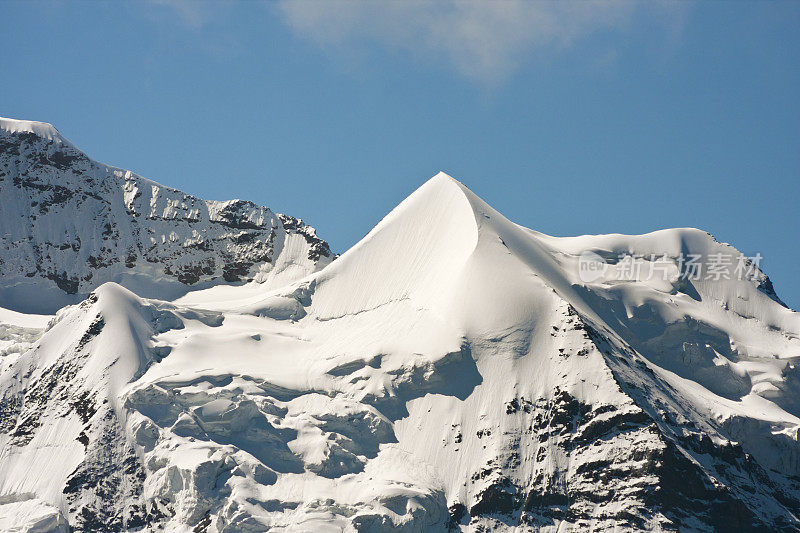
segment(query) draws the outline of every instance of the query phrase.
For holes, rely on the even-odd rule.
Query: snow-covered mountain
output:
[[[683,255],[740,257],[736,250],[695,229],[673,229],[640,236],[614,235],[556,239],[513,224],[453,178],[439,173],[399,205],[359,243],[321,271],[270,292],[254,284],[195,291],[172,303],[144,299],[114,283],[105,283],[80,304],[62,309],[33,348],[14,358],[0,375],[0,513],[9,524],[91,531],[153,530],[182,531],[641,531],[797,531],[800,527],[800,374],[800,315],[780,304],[764,274],[754,267],[736,277],[734,261],[709,279],[688,277]],[[639,268],[658,268],[663,277],[624,274],[628,257],[639,257]],[[581,269],[588,256],[597,259],[591,277]]]
[[[276,214],[267,208],[242,200],[219,202],[203,200],[143,178],[131,172],[95,162],[61,136],[51,124],[0,118],[0,307],[35,313],[52,313],[64,305],[78,302],[101,284],[112,280],[144,296],[172,299],[194,289],[220,283],[259,280],[275,286],[302,277],[327,265],[333,258],[327,243],[316,236],[315,230],[292,216]]]

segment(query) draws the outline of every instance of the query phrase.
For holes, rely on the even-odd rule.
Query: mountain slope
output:
[[[754,268],[744,279],[692,280],[682,276],[678,254],[738,253],[698,230],[669,230],[642,236],[548,237],[511,223],[454,179],[439,173],[399,205],[359,243],[321,271],[269,293],[250,286],[192,292],[174,303],[145,300],[114,284],[105,284],[80,305],[62,310],[39,341],[0,375],[0,498],[68,522],[75,531],[167,528],[176,531],[303,531],[589,530],[796,531],[800,526],[800,486],[796,363],[800,353],[800,315],[781,305],[763,273]],[[629,279],[613,275],[624,261],[612,262],[602,276],[582,282],[578,263],[585,251],[611,259],[620,254],[660,255],[667,264],[665,279]]]
[[[241,200],[222,202],[206,201],[140,177],[135,174],[95,162],[67,141],[49,124],[0,118],[0,258],[0,306],[24,312],[52,313],[64,305],[80,301],[94,288],[108,281],[118,282],[142,295],[171,299],[199,286],[256,279],[279,285],[319,269],[333,259],[327,243],[317,237],[314,229],[289,216],[272,213],[269,209]]]

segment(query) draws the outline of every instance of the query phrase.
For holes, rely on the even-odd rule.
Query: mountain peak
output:
[[[4,266],[0,280],[0,307],[27,312],[50,313],[67,304],[75,303],[106,281],[116,281],[143,296],[174,298],[199,287],[256,280],[269,284],[302,277],[323,267],[333,259],[329,247],[301,219],[274,213],[266,207],[243,201],[216,202],[203,200],[172,188],[159,185],[130,172],[94,161],[67,140],[49,123],[0,118],[0,228],[0,262]]]
[[[431,178],[427,181],[450,181],[460,183],[459,181],[450,175],[443,171],[439,171]]]
[[[473,194],[456,180],[441,171],[428,180],[399,204],[374,227],[364,238],[321,273],[317,302],[322,316],[335,316],[382,305],[387,302],[419,296],[437,293],[453,279],[478,242],[478,231],[475,212],[468,194]]]

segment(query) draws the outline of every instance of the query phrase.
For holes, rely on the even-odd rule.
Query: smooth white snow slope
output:
[[[284,287],[265,292],[252,285],[196,291],[173,303],[143,299],[116,284],[104,284],[80,305],[62,309],[38,342],[0,374],[0,499],[40,502],[58,510],[74,530],[263,531],[477,531],[483,529],[561,531],[796,531],[800,526],[800,464],[797,360],[800,356],[800,315],[781,305],[761,271],[743,280],[691,281],[681,278],[678,254],[736,252],[699,230],[669,230],[641,236],[550,237],[513,224],[454,179],[439,173],[393,210],[363,240],[324,269]],[[591,283],[581,282],[577,262],[586,250],[611,259],[621,252],[666,255],[668,279],[619,281],[611,270]]]

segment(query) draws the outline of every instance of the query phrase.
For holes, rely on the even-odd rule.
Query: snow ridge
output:
[[[60,144],[69,143],[60,134],[52,124],[42,122],[12,119],[0,117],[0,135],[7,136],[29,133],[48,141],[56,142]]]
[[[125,171],[93,161],[67,141],[49,124],[0,118],[0,227],[4,228],[0,234],[0,307],[32,313],[52,313],[63,305],[76,303],[104,282],[115,281],[147,297],[174,298],[192,290],[222,283],[239,283],[255,280],[278,285],[305,276],[334,259],[326,242],[318,237],[314,229],[294,217],[274,213],[267,208],[240,199],[223,202],[206,201]]]

